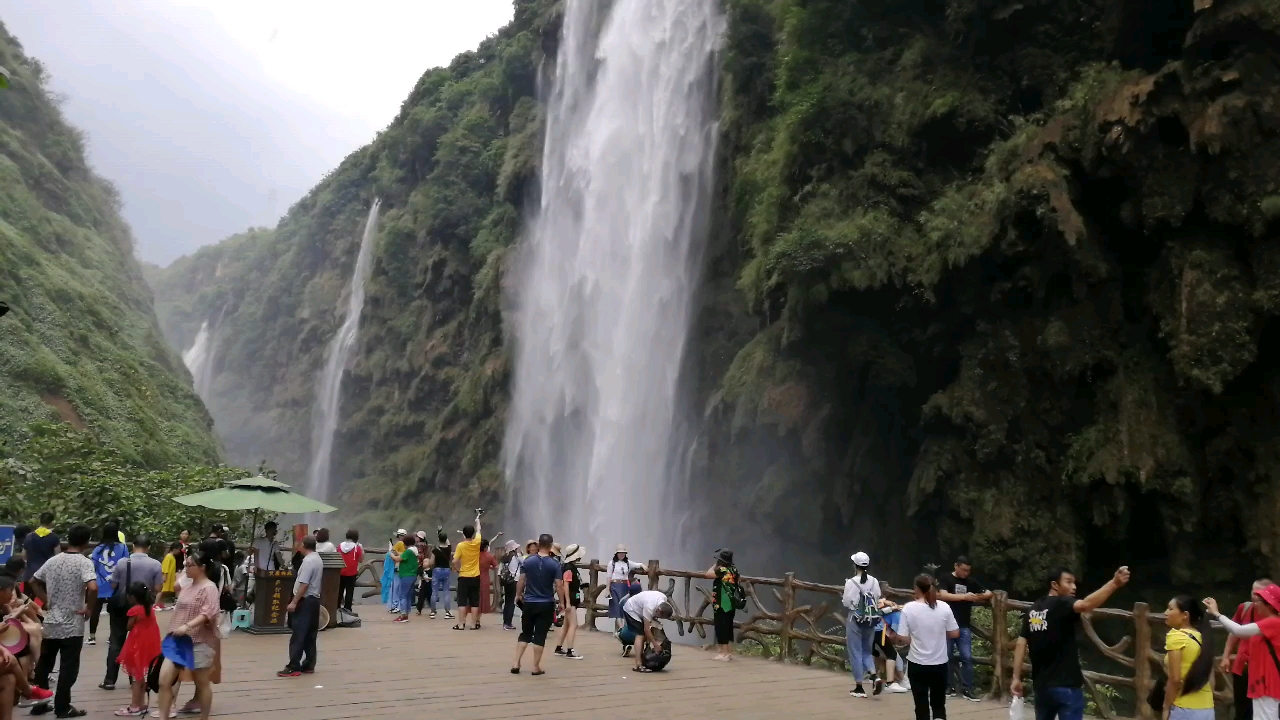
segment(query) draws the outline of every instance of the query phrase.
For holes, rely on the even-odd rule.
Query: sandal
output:
[[[654,671],[644,666],[634,668],[634,672],[646,673],[650,673]]]
[[[511,674],[517,675],[521,672],[520,668],[516,667],[514,667],[510,669]]]
[[[115,689],[115,685],[112,683],[108,683],[104,681],[97,686],[99,689],[111,691]]]
[[[530,673],[533,676],[538,676],[546,674],[545,671],[539,670],[541,671],[534,671]]]
[[[464,630],[468,629],[463,626],[456,624],[451,628],[454,630]]]

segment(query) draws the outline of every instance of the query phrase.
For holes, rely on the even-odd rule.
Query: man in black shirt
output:
[[[1027,614],[1014,654],[1011,690],[1016,697],[1024,695],[1020,672],[1029,646],[1033,676],[1036,720],[1082,720],[1085,706],[1082,675],[1077,651],[1076,636],[1081,614],[1092,611],[1103,605],[1115,591],[1127,584],[1131,575],[1126,565],[1118,569],[1108,583],[1084,599],[1076,599],[1076,578],[1070,571],[1060,568],[1051,569],[1046,578],[1049,589],[1048,595],[1037,600]]]
[[[959,687],[965,699],[976,702],[981,700],[973,692],[974,667],[972,657],[971,611],[974,603],[987,603],[993,595],[972,574],[971,563],[967,557],[961,556],[955,560],[952,573],[939,579],[938,584],[939,590],[938,597],[950,605],[961,634],[956,638],[948,640],[949,667],[947,677],[949,695],[954,695]]]

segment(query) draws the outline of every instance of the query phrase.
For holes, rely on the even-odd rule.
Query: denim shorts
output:
[[[1170,709],[1170,720],[1214,720],[1215,716],[1215,712],[1213,708],[1194,709],[1182,707],[1175,705]]]

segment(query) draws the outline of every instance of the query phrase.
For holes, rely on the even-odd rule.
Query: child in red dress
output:
[[[134,582],[127,589],[130,605],[128,612],[128,634],[119,655],[119,664],[128,674],[131,680],[131,705],[114,712],[116,716],[145,716],[148,710],[147,701],[147,677],[152,662],[161,655],[161,637],[154,610],[155,599],[147,586],[140,582]]]

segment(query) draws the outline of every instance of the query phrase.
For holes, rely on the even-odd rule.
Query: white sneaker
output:
[[[888,692],[897,694],[910,692],[909,688],[904,686],[897,682],[893,682],[885,687]]]

